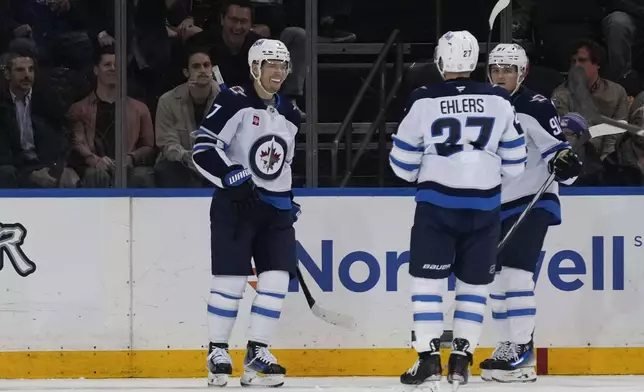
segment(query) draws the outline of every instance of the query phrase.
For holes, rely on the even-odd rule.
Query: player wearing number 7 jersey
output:
[[[403,384],[420,384],[441,379],[440,338],[443,332],[443,296],[447,291],[447,280],[452,271],[457,277],[452,349],[448,365],[448,382],[459,384],[467,384],[469,367],[480,337],[488,294],[487,285],[493,281],[500,233],[501,176],[518,176],[525,170],[526,150],[523,133],[506,91],[502,88],[469,80],[470,73],[476,68],[479,55],[479,45],[475,37],[467,31],[447,32],[440,38],[434,60],[445,81],[440,84],[421,87],[413,92],[404,117],[393,139],[394,144],[390,154],[390,165],[397,176],[409,182],[418,182],[414,223],[411,231],[409,272],[412,277],[412,298],[413,320],[412,343],[419,356],[414,365],[400,377]]]
[[[301,119],[293,105],[281,100],[278,91],[291,70],[290,53],[281,41],[261,39],[249,49],[248,60],[252,80],[246,85],[223,90],[214,101],[213,107],[198,131],[193,151],[193,159],[197,168],[215,187],[210,210],[212,280],[207,308],[208,314],[209,350],[206,362],[209,386],[225,386],[233,367],[228,344],[247,284],[247,277],[253,274],[251,257],[254,261],[258,277],[257,290],[250,309],[249,337],[244,363],[244,372],[240,380],[241,386],[260,387],[278,387],[283,385],[286,371],[268,349],[271,339],[277,330],[290,279],[296,276],[297,263],[295,234],[293,225],[300,207],[293,200],[291,166],[295,151],[295,139]]]

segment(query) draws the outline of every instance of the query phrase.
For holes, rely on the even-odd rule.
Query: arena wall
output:
[[[0,378],[204,377],[207,340],[206,309],[210,278],[209,225],[209,190],[181,191],[87,190],[83,191],[7,191],[0,193],[1,249],[0,268]],[[405,265],[408,259],[408,238],[414,210],[413,189],[307,189],[296,192],[304,213],[296,225],[299,258],[314,295],[323,306],[353,315],[360,322],[356,330],[346,330],[324,323],[311,314],[295,280],[282,315],[281,328],[272,346],[291,376],[348,376],[365,375],[398,376],[413,360],[415,353],[409,348],[411,320],[409,282]],[[540,374],[644,374],[644,225],[644,189],[571,189],[562,197],[564,224],[550,230],[543,250],[537,285],[538,310],[536,339]],[[231,343],[238,375],[249,320],[248,312],[254,293],[251,280],[247,288]],[[495,343],[489,313],[473,371]],[[447,310],[453,300],[453,291],[445,304]],[[21,244],[18,237],[23,228],[26,235]],[[448,313],[446,327],[452,323]]]

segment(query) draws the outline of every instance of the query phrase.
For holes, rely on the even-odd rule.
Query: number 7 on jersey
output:
[[[208,119],[212,117],[222,106],[218,104],[214,104],[212,110],[206,117],[206,119]]]

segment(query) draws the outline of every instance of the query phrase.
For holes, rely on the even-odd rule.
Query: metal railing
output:
[[[386,126],[385,122],[387,110],[395,98],[403,78],[403,46],[400,36],[400,31],[397,29],[392,32],[362,85],[341,125],[340,125],[332,143],[331,154],[331,181],[334,186],[338,186],[338,173],[340,141],[344,138],[345,152],[345,165],[346,171],[339,186],[343,187],[347,184],[360,159],[370,142],[376,130],[380,128],[378,141],[379,149],[379,181],[383,183],[386,158]],[[376,75],[380,75],[379,84],[379,110],[376,117],[365,134],[356,155],[352,158],[352,153],[353,119],[358,108]],[[386,90],[386,60],[391,48],[396,45],[395,78],[389,94],[385,96]]]

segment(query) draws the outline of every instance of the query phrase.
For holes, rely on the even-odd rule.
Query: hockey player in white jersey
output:
[[[528,59],[522,47],[515,44],[499,44],[490,52],[488,76],[492,83],[504,87],[511,95],[511,99],[525,133],[528,156],[526,171],[519,177],[504,179],[502,187],[502,237],[509,231],[527,205],[545,182],[549,175],[554,171],[556,181],[547,190],[501,251],[498,258],[497,273],[494,281],[490,286],[490,300],[493,322],[499,336],[499,342],[492,356],[481,363],[482,377],[486,381],[515,382],[536,380],[536,359],[533,341],[533,334],[535,326],[536,304],[534,293],[535,282],[534,275],[542,246],[549,226],[561,224],[561,216],[557,182],[571,184],[581,171],[581,163],[565,139],[555,107],[550,100],[522,86],[528,70]],[[583,121],[582,117],[571,114],[567,121]]]
[[[413,345],[419,356],[413,366],[401,375],[401,383],[416,385],[441,380],[440,338],[443,332],[443,296],[447,291],[448,278],[452,272],[457,277],[452,349],[448,364],[448,381],[456,387],[467,383],[472,356],[479,342],[488,294],[487,285],[493,281],[500,230],[501,177],[520,175],[524,170],[526,154],[522,132],[506,91],[502,88],[469,80],[470,73],[476,68],[479,55],[479,45],[475,37],[467,31],[446,32],[440,39],[433,58],[445,81],[440,84],[421,87],[413,92],[397,132],[393,137],[394,144],[390,154],[390,165],[397,176],[409,182],[417,182],[416,209],[411,235],[409,272],[412,277]]]
[[[209,352],[207,358],[210,386],[225,386],[232,371],[232,361],[228,351],[228,343],[238,312],[239,303],[247,285],[247,277],[253,274],[251,262],[253,257],[258,278],[257,289],[251,309],[249,337],[241,380],[242,386],[279,387],[284,384],[285,370],[267,348],[276,330],[290,279],[295,277],[297,265],[295,235],[293,225],[300,207],[293,201],[291,189],[292,178],[290,165],[294,155],[295,138],[301,119],[296,109],[286,101],[282,101],[277,93],[290,71],[290,55],[282,41],[263,39],[258,41],[250,48],[248,59],[252,77],[247,85],[231,87],[219,93],[210,112],[198,130],[193,152],[193,160],[200,173],[214,184],[215,190],[210,207],[212,280],[208,305]]]

